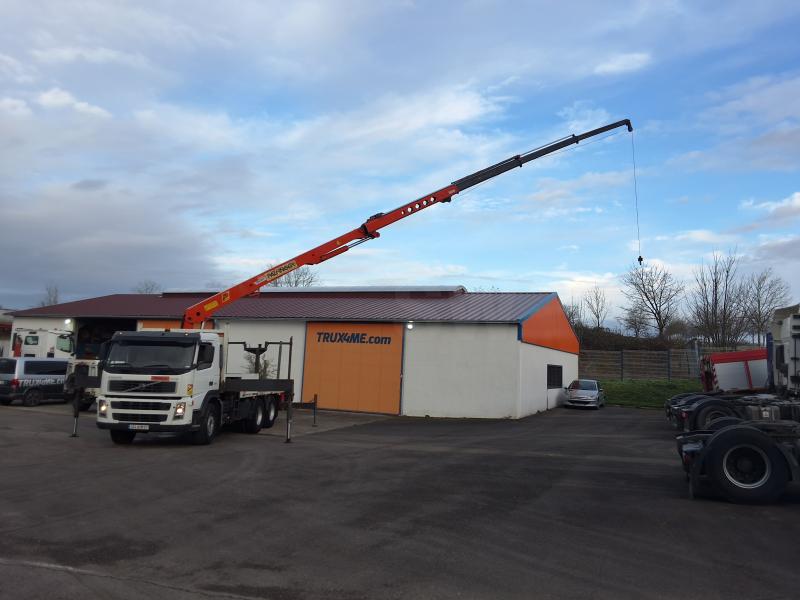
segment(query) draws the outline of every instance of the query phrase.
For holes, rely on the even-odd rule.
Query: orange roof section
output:
[[[523,342],[574,354],[579,354],[579,342],[567,318],[563,308],[557,295],[553,294],[551,299],[534,311],[531,315],[521,322],[519,338]]]

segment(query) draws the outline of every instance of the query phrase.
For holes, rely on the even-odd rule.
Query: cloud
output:
[[[145,68],[150,66],[148,60],[140,54],[124,52],[103,47],[58,46],[32,50],[31,54],[38,62],[49,64],[66,64],[81,61],[94,64],[114,64],[138,68]]]
[[[47,239],[63,239],[70,253],[95,234],[112,247],[116,238],[127,249],[106,262],[101,243],[86,251],[100,256],[92,274],[77,274],[70,293],[88,295],[112,288],[131,272],[139,279],[153,278],[130,258],[139,254],[163,275],[165,286],[196,287],[196,281],[226,281],[251,273],[242,258],[282,260],[354,226],[371,213],[390,208],[527,148],[534,129],[545,139],[606,124],[618,109],[600,77],[687,59],[741,45],[798,12],[794,3],[736,1],[715,7],[668,3],[643,3],[615,10],[589,1],[580,6],[518,4],[511,19],[492,2],[468,2],[455,14],[447,3],[244,0],[232,11],[226,4],[179,1],[160,5],[126,2],[18,3],[4,11],[0,61],[0,98],[4,98],[0,130],[0,171],[2,213],[14,212],[14,228],[29,222],[15,212],[27,210],[44,220],[64,217],[66,210],[91,216],[82,230],[73,220],[62,231],[46,227]],[[531,219],[598,214],[609,222],[626,176],[611,175],[615,162],[592,163],[593,175],[572,175],[565,154],[486,187],[398,226],[379,243],[403,239],[394,270],[378,262],[346,273],[351,255],[330,263],[338,279],[366,283],[394,278],[408,282],[480,276],[522,287],[552,280],[521,279],[514,265],[520,256],[550,257],[531,245]],[[793,136],[793,115],[782,124],[757,130],[748,160],[760,154],[788,168],[800,145]],[[516,250],[497,254],[511,265],[506,272],[476,265],[475,249],[487,230]],[[22,286],[39,294],[37,277],[57,280],[73,266],[48,248]],[[726,107],[714,116],[734,124],[738,115],[755,116],[757,103],[735,104],[737,91],[706,99],[709,108]],[[20,246],[0,235],[0,254],[18,254]],[[767,100],[753,83],[739,95]],[[202,244],[193,258],[169,243],[191,247]],[[0,270],[7,291],[16,274]],[[180,230],[173,241],[162,222]],[[603,98],[603,107],[576,98]],[[532,177],[543,173],[550,177],[535,185]],[[443,24],[460,35],[442,36]],[[548,249],[565,244],[554,235]],[[180,267],[188,258],[190,267],[185,278]]]
[[[76,99],[73,95],[66,91],[59,88],[51,88],[50,90],[40,93],[36,100],[39,105],[46,109],[70,108],[80,113],[98,117],[108,118],[112,115],[104,109]]]
[[[712,134],[716,142],[706,149],[686,151],[672,158],[669,164],[694,171],[701,170],[733,171],[737,172],[758,170],[775,171],[792,171],[800,168],[800,104],[796,100],[800,95],[800,76],[792,74],[774,74],[750,78],[708,94],[707,99],[712,105],[701,111],[694,127]]]
[[[771,220],[785,220],[794,218],[800,216],[800,192],[795,192],[783,200],[777,201],[769,201],[757,203],[751,200],[742,202],[739,206],[746,210],[756,211],[762,213],[764,219]]]
[[[599,127],[608,123],[611,121],[611,116],[605,109],[595,107],[590,101],[577,101],[572,104],[563,108],[557,113],[566,123],[566,130],[572,132],[581,132]]]
[[[738,240],[738,236],[731,234],[727,234],[716,232],[706,229],[697,229],[684,231],[669,237],[660,239],[671,239],[680,242],[687,242],[705,244],[729,244],[734,243]]]
[[[35,76],[32,70],[26,67],[19,61],[11,56],[0,53],[0,84],[5,80],[18,84],[24,84],[34,82]]]
[[[610,57],[597,65],[594,69],[594,73],[600,75],[612,75],[631,72],[639,70],[650,64],[651,60],[651,54],[644,52],[618,54]]]
[[[29,107],[25,101],[13,98],[0,98],[0,112],[4,113],[13,117],[26,117],[31,115],[32,113]]]
[[[91,194],[68,185],[49,185],[30,190],[23,197],[14,195],[3,199],[4,234],[1,248],[30,248],[30,231],[36,231],[37,239],[47,241],[24,253],[25,269],[8,266],[0,269],[0,294],[4,305],[20,308],[33,304],[42,296],[45,284],[52,282],[58,286],[63,300],[127,291],[138,281],[151,279],[167,287],[198,288],[201,282],[220,277],[220,273],[210,258],[216,253],[209,236],[204,236],[190,223],[183,221],[177,227],[168,202],[139,199],[133,203],[125,192],[109,188],[93,190]]]

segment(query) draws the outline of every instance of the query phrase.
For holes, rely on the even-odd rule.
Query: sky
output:
[[[441,188],[471,172],[553,140],[627,117],[634,123],[634,138],[624,130],[534,162],[383,230],[381,237],[314,268],[323,285],[463,285],[472,290],[557,291],[565,303],[575,300],[594,284],[604,288],[615,307],[623,303],[618,280],[642,252],[646,265],[663,265],[684,281],[715,252],[737,252],[744,273],[770,268],[789,282],[795,302],[800,296],[800,6],[793,1],[660,2],[338,1],[145,2],[0,0],[0,257],[0,306],[19,309],[38,304],[48,285],[57,286],[62,301],[130,291],[146,279],[168,290],[220,290],[356,227],[369,217]],[[637,236],[633,159],[635,149],[639,220]]]

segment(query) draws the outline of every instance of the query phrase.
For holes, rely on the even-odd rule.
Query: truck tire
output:
[[[44,395],[42,391],[38,389],[31,389],[26,392],[23,398],[23,405],[29,407],[38,406],[44,398]]]
[[[264,404],[264,399],[258,398],[254,403],[252,408],[251,415],[244,421],[244,431],[249,434],[257,434],[261,430],[265,420],[266,410]]]
[[[277,418],[278,410],[278,404],[276,398],[274,397],[270,397],[266,400],[265,417],[261,426],[266,429],[270,428],[274,425]]]
[[[220,424],[220,414],[218,402],[212,402],[207,411],[201,418],[200,429],[192,433],[192,442],[196,445],[207,445],[212,443],[217,434]]]
[[[768,503],[774,501],[784,493],[789,477],[788,469],[784,456],[771,438],[759,431],[750,427],[743,426],[729,428],[716,434],[710,441],[705,465],[707,475],[715,490],[732,502],[741,503]]]
[[[128,445],[132,443],[137,433],[133,431],[115,430],[110,430],[110,436],[114,444],[121,445]]]
[[[11,404],[12,403],[12,399],[8,397],[4,397],[6,398],[0,398],[0,405],[7,406]]]
[[[690,430],[699,430],[708,429],[710,424],[713,420],[725,417],[734,417],[735,413],[733,409],[723,403],[717,401],[713,401],[703,405],[690,418]]]

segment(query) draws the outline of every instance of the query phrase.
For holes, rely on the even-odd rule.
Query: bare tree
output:
[[[40,302],[39,306],[44,307],[54,305],[59,303],[59,289],[57,285],[53,283],[46,285],[44,298]]]
[[[267,284],[267,287],[308,287],[321,284],[321,282],[317,273],[308,266],[303,266]],[[271,265],[268,269],[272,267]]]
[[[781,278],[775,275],[770,267],[747,278],[744,286],[746,319],[749,332],[756,338],[758,344],[762,344],[762,336],[765,336],[772,318],[773,313],[776,309],[788,304],[790,300],[790,293],[788,284]]]
[[[623,307],[623,315],[620,322],[625,331],[630,332],[634,337],[638,338],[643,337],[649,326],[649,317],[642,305],[634,303],[631,306]]]
[[[595,328],[600,329],[609,313],[610,305],[603,289],[596,285],[587,291],[584,296],[583,303],[592,319],[592,324]]]
[[[564,310],[568,320],[573,329],[574,329],[583,324],[584,318],[584,311],[582,302],[576,302],[572,300],[568,303],[563,305]]]
[[[740,341],[747,328],[747,319],[745,287],[738,275],[738,257],[731,252],[727,255],[715,254],[711,262],[700,266],[694,272],[695,283],[687,298],[688,319],[699,335],[711,344],[720,347],[733,347]]]
[[[639,306],[647,317],[650,324],[656,331],[658,336],[662,338],[667,327],[678,315],[684,287],[665,267],[651,266],[646,267],[634,265],[622,277],[623,293],[633,306]]]
[[[669,324],[665,331],[666,336],[671,342],[684,343],[690,339],[693,328],[691,326],[684,318],[677,317]]]
[[[146,279],[136,284],[132,289],[135,293],[144,294],[154,294],[162,292],[163,290],[162,286],[156,282],[152,280]]]

